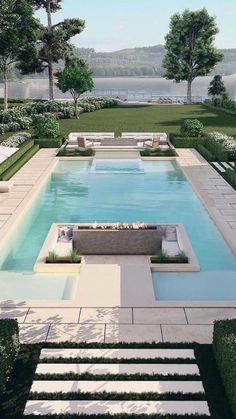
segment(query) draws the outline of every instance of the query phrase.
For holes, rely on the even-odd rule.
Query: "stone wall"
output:
[[[105,229],[107,230],[91,229],[75,229],[73,232],[73,249],[84,255],[154,255],[161,251],[162,233],[161,229],[127,229],[113,230]]]

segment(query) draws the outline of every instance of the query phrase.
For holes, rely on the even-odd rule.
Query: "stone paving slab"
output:
[[[17,319],[18,323],[23,323],[26,317],[28,310],[27,308],[21,308],[15,307],[17,308],[0,308],[0,319]]]
[[[187,324],[185,313],[183,308],[174,308],[170,310],[169,308],[134,308],[133,313],[134,323],[149,324]]]
[[[42,363],[37,365],[36,374],[64,374],[69,373],[80,374],[89,373],[94,375],[113,374],[147,374],[151,375],[155,374],[166,375],[200,375],[199,370],[197,364],[102,364],[90,363],[86,364],[78,363],[74,364],[64,363],[66,364],[58,363],[48,363],[44,364]]]
[[[80,309],[74,308],[41,308],[43,309],[37,308],[31,308],[28,313],[25,320],[25,323],[61,323],[78,323],[78,321],[80,313]]]
[[[203,344],[211,344],[213,335],[213,325],[184,325],[186,326],[178,325],[162,325],[162,329],[163,337],[164,342],[177,342],[181,343],[190,342],[195,342]]]
[[[132,312],[131,308],[83,308],[81,311],[80,319],[80,323],[132,323]]]
[[[83,324],[81,325],[70,324],[66,325],[51,325],[47,338],[47,342],[63,342],[67,341],[74,342],[84,341],[89,342],[104,342],[105,325],[101,324]]]
[[[162,342],[162,337],[160,325],[139,325],[135,324],[129,325],[115,325],[107,324],[105,332],[105,343],[116,342],[154,342],[152,341],[158,342]]]
[[[233,319],[234,317],[236,320],[236,309],[232,308],[186,308],[186,315],[189,323],[192,324],[213,324],[215,320]]]
[[[147,393],[154,392],[159,394],[170,393],[204,393],[203,385],[201,381],[136,381],[106,381],[94,380],[96,381],[88,380],[90,381],[78,380],[42,380],[38,381],[34,381],[31,388],[31,392],[35,392],[42,393],[40,392],[55,393],[60,392],[64,393],[75,392],[102,393],[100,392],[129,393]]]
[[[203,401],[100,401],[102,400],[96,401],[87,400],[79,401],[49,401],[33,400],[27,402],[24,413],[24,415],[28,415],[33,414],[37,415],[58,414],[64,414],[69,412],[71,414],[104,414],[108,413],[113,414],[120,414],[124,413],[133,414],[192,414],[201,414],[210,415],[207,402]]]
[[[19,327],[19,334],[20,342],[26,344],[30,344],[42,342],[46,341],[47,336],[49,329],[50,325],[28,325],[20,324]]]
[[[61,358],[59,357],[70,358],[95,358],[120,359],[122,358],[127,359],[138,358],[145,359],[164,358],[175,359],[179,358],[188,359],[195,359],[194,351],[191,349],[126,349],[94,349],[82,348],[78,349],[60,348],[51,348],[45,349],[45,348],[41,350],[40,359]]]

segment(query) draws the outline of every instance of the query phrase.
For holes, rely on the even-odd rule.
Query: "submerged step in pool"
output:
[[[231,300],[236,299],[236,258],[218,230],[189,184],[175,160],[153,162],[137,160],[98,161],[94,163],[90,161],[69,161],[59,162],[47,183],[24,217],[1,253],[1,268],[4,272],[0,273],[0,285],[5,282],[6,271],[32,272],[33,266],[50,227],[52,223],[115,222],[131,222],[142,221],[146,223],[183,223],[190,239],[193,248],[201,265],[201,273],[184,273],[179,274],[171,273],[153,274],[153,281],[156,298],[160,300]],[[36,290],[32,294],[31,298],[39,298]],[[60,298],[64,298],[62,292]]]

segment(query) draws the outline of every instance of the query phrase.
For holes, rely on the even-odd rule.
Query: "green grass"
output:
[[[106,109],[94,112],[81,114],[79,120],[60,120],[61,134],[66,137],[70,132],[85,131],[98,132],[109,131],[114,132],[119,135],[123,132],[169,132],[177,132],[185,119],[190,118],[197,118],[203,123],[206,131],[208,132],[216,130],[226,134],[236,136],[236,120],[235,116],[216,109],[211,109],[203,105],[191,105],[187,106],[141,106],[119,107]]]
[[[98,132],[109,131],[114,132],[119,135],[123,132],[168,132],[178,132],[184,120],[188,118],[197,118],[202,122],[207,132],[214,131],[218,131],[236,137],[236,120],[235,115],[227,113],[221,110],[208,108],[207,106],[203,105],[175,106],[147,106],[142,105],[138,106],[125,106],[105,109],[89,113],[83,113],[78,120],[70,119],[60,121],[61,135],[66,137],[71,132],[83,131]],[[14,133],[8,133],[0,137],[1,142]]]

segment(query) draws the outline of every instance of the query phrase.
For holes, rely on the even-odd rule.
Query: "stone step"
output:
[[[109,401],[93,400],[95,401],[87,400],[75,401],[71,400],[67,401],[53,401],[33,400],[27,402],[24,413],[24,415],[28,415],[32,414],[36,415],[63,414],[67,413],[74,414],[85,414],[89,415],[96,414],[120,414],[124,413],[129,414],[183,414],[201,414],[210,415],[207,402],[203,401]]]
[[[147,393],[154,392],[159,394],[168,393],[175,393],[179,392],[184,393],[204,393],[204,389],[201,381],[103,381],[95,381],[61,380],[42,380],[38,381],[34,381],[31,388],[31,392],[35,392],[42,393],[40,392],[54,393],[61,392],[65,393],[72,392],[80,392],[99,393],[104,392],[127,393]]]
[[[166,375],[170,374],[187,375],[200,375],[198,366],[195,364],[95,364],[97,363],[91,364],[92,363],[85,364],[77,363],[79,364],[59,363],[51,364],[50,362],[45,364],[38,364],[36,371],[36,374],[64,374],[69,373],[80,374],[89,373],[94,375],[113,374],[147,374],[151,375],[156,374]]]
[[[61,358],[59,357],[68,358],[91,358],[124,359],[130,359],[134,358],[149,359],[159,358],[166,359],[164,358],[175,359],[179,358],[188,359],[195,359],[194,351],[191,349],[135,349],[131,348],[127,349],[95,349],[81,348],[77,349],[71,348],[49,348],[41,350],[40,359]]]

